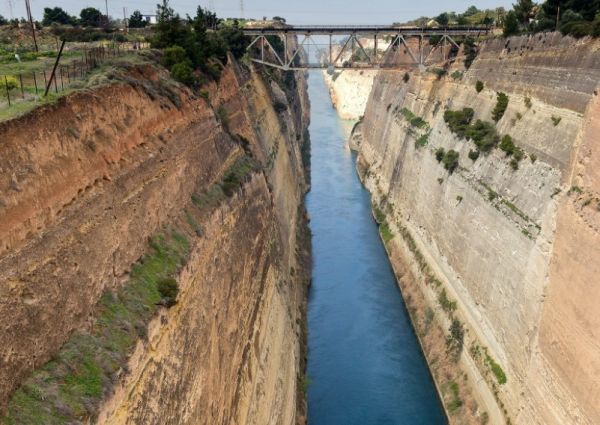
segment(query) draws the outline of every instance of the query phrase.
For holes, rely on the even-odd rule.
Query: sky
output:
[[[197,6],[209,7],[211,4],[219,17],[241,17],[241,1],[244,3],[244,17],[260,19],[264,16],[280,16],[286,18],[289,24],[390,24],[394,22],[402,22],[422,16],[434,16],[444,11],[451,11],[461,12],[474,5],[481,9],[503,6],[509,8],[514,0],[338,0],[301,0],[297,1],[269,0],[171,0],[172,7],[182,15],[194,13]],[[79,15],[80,10],[85,7],[95,7],[104,12],[106,0],[30,0],[33,14],[35,19],[41,20],[44,7],[61,7],[73,15]],[[109,14],[117,19],[123,16],[123,7],[127,7],[128,15],[138,8],[143,13],[155,13],[157,0],[107,0],[108,4]],[[9,2],[12,2],[14,17],[25,16],[25,0],[0,0],[0,15],[10,18]]]

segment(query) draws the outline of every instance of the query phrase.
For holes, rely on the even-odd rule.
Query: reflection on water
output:
[[[418,343],[414,334],[371,213],[368,193],[362,188],[354,169],[355,156],[347,149],[344,133],[349,134],[353,123],[340,121],[331,105],[322,76],[314,71],[309,79],[309,92],[311,103],[312,189],[306,199],[311,222],[314,263],[309,301],[309,346],[308,375],[311,381],[308,396],[310,425],[350,425],[445,424],[445,419]]]

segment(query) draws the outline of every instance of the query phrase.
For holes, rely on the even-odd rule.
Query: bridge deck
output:
[[[366,35],[371,34],[379,34],[388,35],[400,34],[407,36],[412,36],[425,35],[429,36],[442,35],[463,35],[486,34],[490,32],[491,28],[487,26],[459,26],[431,28],[426,27],[392,26],[370,25],[297,25],[283,27],[269,26],[253,28],[244,28],[243,31],[246,35],[270,35],[289,34],[332,35],[345,35],[358,33]]]

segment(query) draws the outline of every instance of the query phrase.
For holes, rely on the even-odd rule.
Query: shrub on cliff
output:
[[[188,62],[181,62],[174,65],[171,69],[171,74],[174,79],[182,83],[191,87],[193,86],[197,80],[195,76],[191,67]]]
[[[450,326],[449,330],[449,334],[446,338],[447,351],[454,361],[458,361],[462,352],[464,343],[464,334],[465,332],[462,323],[458,319],[454,318]]]
[[[480,154],[479,150],[470,150],[468,154],[469,159],[470,159],[475,162],[478,158]]]
[[[508,96],[502,92],[497,92],[497,102],[495,107],[492,112],[492,117],[495,122],[498,122],[503,116],[508,106],[509,100]]]
[[[515,146],[511,136],[509,135],[504,135],[502,138],[499,148],[504,151],[508,157],[509,156],[512,155],[515,149]]]
[[[500,140],[494,125],[488,122],[477,120],[474,124],[468,127],[466,135],[469,140],[471,138],[480,151],[487,153],[497,145]]]
[[[453,150],[448,150],[445,154],[442,161],[444,165],[444,168],[449,171],[451,175],[459,165],[459,153]]]
[[[439,162],[441,162],[443,159],[445,154],[445,150],[442,148],[438,148],[435,153],[436,160]]]
[[[477,47],[473,38],[470,37],[466,37],[463,46],[465,58],[465,66],[468,70],[477,56],[478,51]]]
[[[471,108],[464,108],[460,111],[446,110],[444,113],[444,120],[450,129],[454,133],[460,137],[465,137],[469,127],[474,115],[474,110]]]
[[[171,69],[175,64],[184,62],[189,60],[186,52],[184,48],[180,46],[176,45],[164,49],[160,61],[163,66],[168,69]]]
[[[158,291],[161,297],[163,303],[168,307],[170,307],[176,304],[176,299],[179,291],[178,284],[176,280],[172,278],[163,278],[158,281],[157,286]]]

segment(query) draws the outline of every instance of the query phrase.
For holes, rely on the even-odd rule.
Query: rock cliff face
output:
[[[367,103],[377,71],[373,70],[343,70],[341,71],[336,71],[331,75],[326,72],[323,73],[326,83],[329,89],[332,102],[340,117],[347,120],[359,120],[364,114]]]
[[[587,424],[600,423],[600,318],[595,307],[600,301],[596,275],[600,272],[600,183],[598,150],[600,146],[599,112],[600,48],[599,41],[578,41],[555,34],[486,41],[469,70],[458,61],[440,79],[433,73],[411,73],[409,82],[403,82],[403,72],[381,71],[376,78],[362,122],[356,128],[350,143],[359,150],[358,169],[393,237],[386,243],[416,327],[452,423]],[[486,153],[446,123],[445,112],[473,108],[473,125],[478,119],[490,123],[500,137],[510,135],[518,150],[494,148]],[[507,93],[508,107],[496,124],[492,118],[499,92]],[[483,82],[483,90],[476,91],[476,81]],[[458,153],[458,162],[452,160],[453,152]]]
[[[0,330],[0,400],[6,423],[60,423],[66,418],[104,423],[250,424],[303,423],[306,414],[301,385],[304,363],[304,319],[309,245],[302,202],[307,186],[302,154],[308,122],[308,102],[303,74],[285,80],[239,66],[231,59],[219,82],[199,97],[147,65],[131,69],[119,82],[88,92],[71,95],[56,104],[0,126],[0,310],[5,319]],[[86,336],[102,342],[98,330],[114,317],[106,313],[107,297],[123,298],[142,269],[150,263],[148,238],[172,232],[186,247],[185,259],[172,275],[178,282],[177,304],[169,308],[159,306],[147,324],[120,322],[120,331],[135,327],[141,337],[132,340],[118,373],[107,374],[98,385],[86,380],[97,357],[82,348],[74,360],[63,352]],[[47,395],[41,382],[60,372],[67,377],[56,385],[80,383],[69,395],[59,386],[51,387]],[[71,397],[83,386],[82,401]],[[274,110],[275,99],[287,107]],[[162,260],[166,253],[153,245]],[[55,363],[67,370],[55,372]]]

